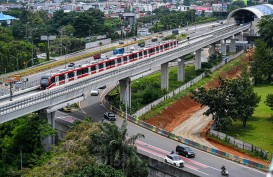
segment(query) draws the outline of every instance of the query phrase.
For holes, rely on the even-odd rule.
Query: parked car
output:
[[[101,54],[97,54],[93,56],[94,59],[97,60],[95,59],[100,59],[101,58]]]
[[[164,159],[165,163],[169,163],[175,166],[180,167],[184,167],[184,161],[176,154],[169,154],[171,155],[166,155],[166,157]]]
[[[90,91],[92,97],[93,96],[98,96],[99,94],[99,90],[97,89],[93,89]]]
[[[119,41],[119,44],[124,44],[124,42],[123,41]]]
[[[188,157],[195,157],[195,153],[190,147],[182,145],[183,144],[178,144],[180,145],[177,145],[176,149],[176,153],[183,156]]]
[[[104,118],[110,121],[116,121],[116,118],[114,113],[110,112],[106,112],[105,114],[104,112]]]
[[[67,66],[70,67],[74,67],[75,65],[75,63],[71,63]]]

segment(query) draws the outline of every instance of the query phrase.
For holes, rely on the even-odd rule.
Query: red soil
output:
[[[201,109],[201,105],[197,102],[192,99],[189,95],[187,95],[174,103],[161,112],[161,114],[148,119],[146,122],[158,127],[162,128],[170,132],[172,131],[179,125],[184,121],[191,117],[195,112]],[[224,146],[217,142],[206,137],[206,134],[213,122],[211,122],[207,127],[202,130],[201,136],[202,136],[214,146],[218,149],[241,157],[247,158],[254,161],[268,165],[269,163],[270,162],[266,161],[252,157],[229,147]],[[229,79],[238,77],[240,74],[241,66],[237,66],[237,67],[227,72],[222,72],[220,76],[224,79],[228,77]],[[219,81],[217,77],[216,79],[209,81],[205,86],[206,89],[213,88],[219,86]]]

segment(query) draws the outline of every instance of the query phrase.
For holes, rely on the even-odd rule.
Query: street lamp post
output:
[[[64,52],[65,62],[65,70],[66,68],[66,62],[67,64],[66,57],[66,46],[64,46],[65,52],[64,50],[65,54]]]

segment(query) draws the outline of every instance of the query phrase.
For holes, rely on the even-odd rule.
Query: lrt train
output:
[[[64,84],[71,81],[79,79],[83,77],[87,76],[122,65],[144,58],[149,57],[155,54],[174,48],[178,46],[178,41],[176,40],[171,40],[173,41],[169,41],[146,48],[140,49],[136,51],[133,51],[129,53],[125,53],[121,55],[112,57],[108,59],[95,61],[89,64],[79,65],[78,67],[59,70],[58,73],[50,73],[45,75],[41,77],[40,84],[40,89],[42,90],[49,89],[56,86]]]

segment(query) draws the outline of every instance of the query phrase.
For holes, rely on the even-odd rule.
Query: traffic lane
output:
[[[208,166],[209,167],[202,171],[204,171],[204,172],[215,176],[219,175],[219,171],[222,165],[225,165],[229,171],[229,172],[232,176],[236,176],[241,177],[241,176],[254,177],[260,177],[265,176],[266,173],[263,172],[252,168],[247,167],[237,163],[219,157],[194,148],[192,148],[196,153],[196,157],[191,159],[197,162]],[[131,136],[137,133],[141,133],[145,135],[145,139],[141,139],[141,141],[148,144],[156,147],[160,147],[163,150],[167,152],[175,151],[176,147],[179,143],[173,140],[166,138],[134,124],[130,122],[128,122],[128,135]],[[123,120],[121,117],[117,122],[119,126]]]
[[[142,141],[137,140],[135,144],[137,148],[138,152],[139,152],[155,159],[161,162],[164,162],[164,159],[167,154],[170,154],[170,152],[164,152],[162,153],[160,148],[158,148],[142,142]],[[190,160],[180,156],[181,158],[184,162],[184,167],[181,168],[181,170],[189,172],[195,174],[199,176],[211,176],[211,174],[207,173],[204,172],[204,169],[209,167],[207,167],[207,166]]]

